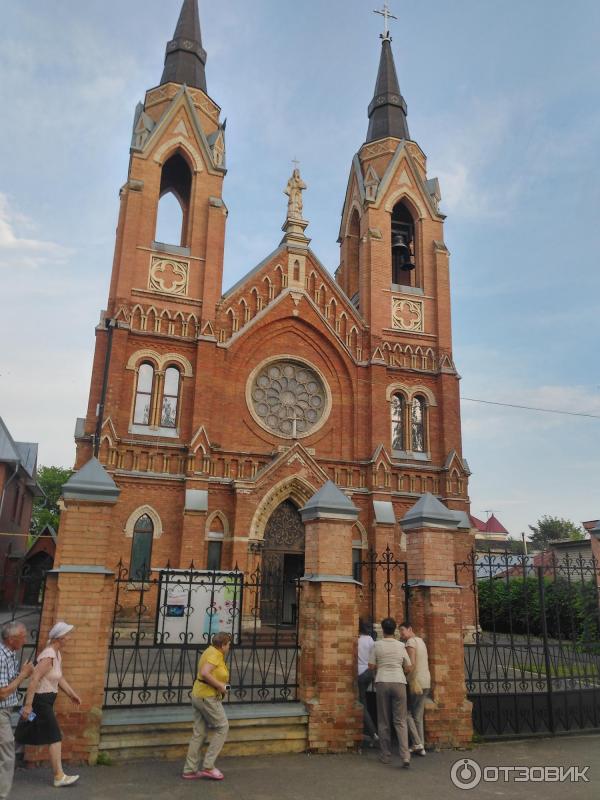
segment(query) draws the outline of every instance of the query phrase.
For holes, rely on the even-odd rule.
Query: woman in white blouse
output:
[[[38,655],[36,665],[30,680],[20,720],[15,733],[15,740],[22,744],[33,745],[48,745],[51,765],[54,773],[54,784],[57,788],[72,785],[79,779],[78,775],[66,775],[63,770],[61,749],[62,735],[53,708],[59,689],[66,693],[73,703],[78,706],[82,703],[80,698],[63,676],[61,651],[67,643],[74,626],[60,621],[49,631],[49,640],[44,650]]]

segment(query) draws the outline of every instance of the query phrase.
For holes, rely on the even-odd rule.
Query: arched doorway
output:
[[[261,610],[261,621],[265,624],[295,625],[297,620],[297,579],[304,574],[304,559],[305,543],[304,526],[297,507],[289,498],[279,505],[268,520],[265,531],[262,563],[263,583]]]

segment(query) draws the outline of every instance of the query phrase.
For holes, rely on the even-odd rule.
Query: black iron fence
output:
[[[301,592],[299,580],[286,580],[276,585],[265,581],[259,568],[254,573],[201,571],[192,565],[186,570],[171,568],[144,570],[145,580],[132,580],[126,566],[119,564],[116,577],[116,593],[105,689],[105,708],[184,705],[189,703],[199,658],[215,633],[226,632],[232,635],[233,643],[229,657],[231,691],[225,701],[229,703],[285,702],[297,700],[298,621]]]
[[[535,556],[518,556],[508,553],[472,554],[468,561],[456,565],[457,583],[467,584],[466,576],[474,595],[476,626],[465,644],[465,675],[468,694],[473,704],[473,721],[476,732],[486,738],[520,736],[600,729],[600,567],[594,558],[560,556],[553,552]]]
[[[363,583],[368,599],[368,613],[371,623],[379,623],[383,617],[396,617],[399,624],[402,620],[408,621],[410,617],[410,588],[408,580],[408,573],[407,562],[398,560],[389,546],[380,554],[370,549],[362,560],[355,562],[355,579]]]
[[[34,659],[38,649],[39,632],[46,580],[46,571],[34,568],[20,560],[6,560],[0,576],[0,625],[13,621],[21,622],[27,630],[27,640],[19,654],[21,663]]]

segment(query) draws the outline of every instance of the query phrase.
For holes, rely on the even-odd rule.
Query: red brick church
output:
[[[368,546],[380,551],[390,542],[398,555],[407,545],[398,522],[424,493],[432,493],[453,510],[468,511],[468,465],[462,457],[458,377],[452,353],[449,253],[445,246],[438,180],[428,177],[426,156],[409,134],[406,103],[400,91],[389,33],[384,34],[374,96],[368,107],[368,132],[351,161],[339,235],[341,264],[331,273],[311,250],[303,210],[304,181],[296,168],[282,198],[283,238],[273,229],[273,251],[234,286],[224,291],[222,283],[226,222],[226,133],[218,104],[209,94],[197,1],[185,0],[174,36],[167,45],[163,76],[136,109],[128,174],[120,193],[120,209],[109,297],[98,328],[87,417],[77,424],[77,469],[96,455],[122,491],[112,513],[108,567],[122,558],[134,574],[170,562],[171,566],[246,570],[259,565],[282,577],[303,572],[305,531],[298,511],[330,479],[360,511],[352,536],[356,562]],[[157,241],[157,217],[165,197],[181,206],[181,239],[168,243]]]

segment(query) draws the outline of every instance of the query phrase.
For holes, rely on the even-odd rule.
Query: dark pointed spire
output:
[[[369,125],[367,137],[367,142],[393,137],[401,139],[410,139],[407,120],[407,105],[401,94],[391,46],[391,38],[388,33],[383,36],[382,51],[374,97],[369,107]]]
[[[207,55],[202,45],[198,0],[184,0],[173,40],[167,44],[164,70],[161,81],[161,85],[171,82],[187,85],[207,92],[205,69]]]

